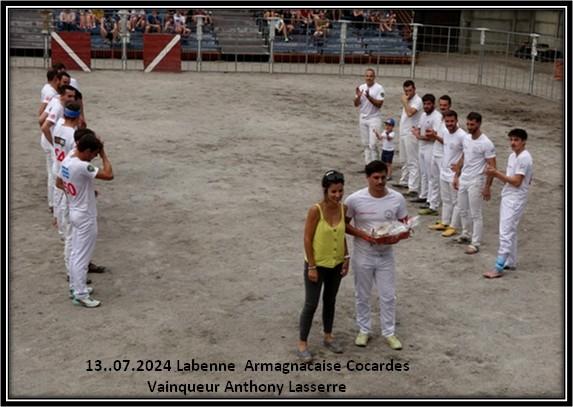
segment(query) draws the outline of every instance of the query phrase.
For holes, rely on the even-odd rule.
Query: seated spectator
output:
[[[83,9],[81,10],[80,11],[80,30],[84,30],[85,31],[90,30],[96,28],[95,19],[93,14],[92,13],[91,9]]]
[[[352,21],[352,25],[354,28],[361,29],[364,27],[364,23],[363,25],[365,19],[364,15],[364,11],[361,9],[353,9],[352,13],[350,16],[350,20]]]
[[[109,15],[104,15],[100,21],[100,34],[103,39],[107,40],[111,44],[118,39],[119,32],[118,17]]]
[[[61,30],[66,31],[73,31],[77,30],[76,19],[76,15],[74,11],[70,9],[63,9],[59,16],[59,23]]]
[[[145,10],[141,9],[139,10],[131,9],[129,18],[127,22],[127,27],[129,31],[134,32],[137,28],[140,31],[144,31],[147,20],[146,18],[146,14]]]
[[[213,21],[212,20],[211,12],[203,9],[195,9],[193,13],[193,19],[196,20],[196,17],[199,16],[203,17],[203,24],[206,25],[212,26]]]
[[[163,32],[166,33],[175,33],[175,26],[173,14],[172,12],[168,12],[168,13],[165,18]]]
[[[161,33],[162,31],[162,20],[158,13],[157,9],[152,9],[151,13],[147,17],[147,23],[145,27],[145,32],[148,33]]]
[[[265,19],[271,21],[275,31],[275,35],[279,35],[282,33],[284,36],[285,43],[289,41],[287,28],[282,16],[274,10],[270,10],[265,13]]]
[[[397,22],[396,17],[396,15],[394,11],[389,11],[391,12],[387,12],[385,16],[380,20],[380,31],[385,32],[392,32],[394,29]]]
[[[315,38],[322,38],[326,37],[328,32],[328,28],[330,27],[330,22],[326,17],[325,13],[322,9],[316,17],[314,21],[314,34],[313,34]]]
[[[305,33],[309,32],[311,27],[313,26],[314,14],[313,16],[312,10],[308,9],[299,9],[294,11],[294,24],[296,32]]]
[[[186,18],[182,10],[178,9],[175,14],[173,18],[174,23],[175,33],[178,34],[182,35],[182,37],[188,37],[192,31],[187,27],[186,22]]]

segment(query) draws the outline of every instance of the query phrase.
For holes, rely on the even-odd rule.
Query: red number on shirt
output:
[[[68,194],[72,196],[76,196],[77,192],[76,188],[75,187],[72,183],[64,183],[65,189]]]
[[[65,153],[64,150],[60,150],[59,148],[55,148],[55,154],[58,161],[63,161],[65,157]]]

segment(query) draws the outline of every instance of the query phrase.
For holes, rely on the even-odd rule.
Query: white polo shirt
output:
[[[380,114],[380,109],[370,102],[367,98],[365,94],[367,89],[371,98],[378,100],[384,100],[384,88],[379,84],[375,82],[370,88],[366,83],[359,86],[359,88],[362,92],[359,109],[360,117],[362,119],[368,119],[382,115]]]
[[[402,106],[402,110],[400,122],[400,126],[399,135],[412,135],[412,127],[417,127],[418,123],[423,112],[423,103],[421,98],[416,94],[407,102],[409,106],[414,108],[418,111],[412,116],[409,118],[404,108]]]
[[[64,182],[70,211],[70,215],[74,212],[80,212],[82,216],[91,217],[97,217],[96,201],[94,187],[94,181],[99,169],[89,162],[83,161],[77,157],[72,155],[68,155],[61,164],[59,176]]]
[[[504,198],[510,198],[525,201],[527,200],[528,192],[533,174],[533,164],[532,157],[528,151],[524,149],[517,157],[514,151],[509,157],[507,165],[506,174],[508,176],[512,176],[518,174],[523,175],[524,177],[520,186],[516,187],[508,183],[505,184],[500,195]]]

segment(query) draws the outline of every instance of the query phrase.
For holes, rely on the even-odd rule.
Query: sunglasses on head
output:
[[[333,170],[329,170],[331,171],[327,171],[324,176],[327,182],[344,182],[344,178],[343,174]]]

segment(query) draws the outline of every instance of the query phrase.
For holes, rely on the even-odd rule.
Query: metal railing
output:
[[[202,19],[198,18],[190,41],[183,48],[182,70],[200,72],[294,73],[315,74],[362,75],[366,66],[375,67],[378,76],[427,79],[460,82],[492,87],[530,94],[553,100],[561,100],[563,91],[563,39],[535,34],[491,30],[485,27],[473,29],[459,27],[412,24],[408,26],[397,24],[392,32],[383,32],[378,24],[334,20],[322,35],[317,35],[308,25],[302,32],[298,27],[285,36],[283,31],[276,31],[277,21],[273,19],[266,20],[253,16],[253,24],[258,25],[258,33],[241,29],[245,19],[231,20],[231,27],[236,24],[236,36],[225,37],[221,30],[210,32],[206,43]],[[130,45],[125,25],[125,14],[120,14],[120,43],[110,50],[92,50],[92,69],[142,70],[141,52]],[[44,29],[44,68],[50,64],[49,35],[51,26]],[[98,57],[100,51],[105,58]],[[207,43],[211,48],[205,49]]]

